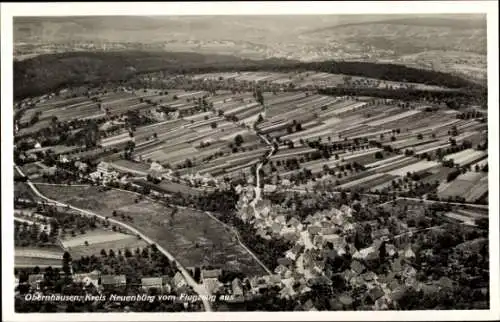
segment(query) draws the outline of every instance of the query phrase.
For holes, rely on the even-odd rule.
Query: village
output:
[[[487,112],[473,106],[458,110],[435,100],[406,101],[371,97],[333,96],[319,93],[318,88],[334,86],[439,90],[422,84],[401,84],[310,71],[302,73],[247,72],[168,76],[156,73],[140,79],[137,88],[123,86],[65,90],[17,102],[15,117],[16,274],[20,309],[29,310],[21,295],[28,293],[105,295],[108,300],[67,306],[66,310],[166,310],[179,311],[255,309],[274,310],[280,305],[295,310],[383,310],[442,305],[436,298],[465,299],[465,290],[472,291],[475,305],[481,307],[489,295],[485,280],[478,284],[487,267],[488,174]],[[131,296],[138,293],[164,296],[172,301],[136,304],[110,300],[109,295]],[[408,301],[417,294],[422,302]]]

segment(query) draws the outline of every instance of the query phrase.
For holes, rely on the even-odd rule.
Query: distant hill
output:
[[[137,74],[159,71],[167,71],[173,73],[185,73],[252,70],[281,71],[310,70],[349,75],[361,76],[386,80],[414,82],[453,88],[476,87],[480,86],[461,78],[444,73],[405,67],[401,65],[381,64],[362,62],[339,62],[331,61],[308,63],[283,59],[251,60],[225,55],[209,55],[194,53],[174,52],[119,51],[121,52],[77,52],[42,55],[21,61],[14,62],[14,95],[17,99],[44,94],[53,91],[70,86],[87,85],[97,85],[109,82],[127,81]]]
[[[380,20],[375,20],[369,21],[340,24],[308,31],[304,34],[308,34],[343,28],[364,25],[398,25],[413,26],[442,27],[458,29],[486,29],[487,25],[486,22],[486,18],[482,19],[478,19],[478,16],[473,19],[460,18],[462,19],[454,18],[432,17],[409,17],[405,18]]]

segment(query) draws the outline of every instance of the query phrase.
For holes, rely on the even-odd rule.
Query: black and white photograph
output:
[[[500,319],[498,308],[498,3],[484,1],[401,2],[331,3],[309,2],[144,3],[53,3],[2,5],[2,206],[3,300],[12,320],[106,321],[143,318],[164,320],[191,319],[348,319]]]

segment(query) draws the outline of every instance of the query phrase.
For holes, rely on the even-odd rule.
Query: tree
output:
[[[260,123],[264,120],[262,114],[259,114],[257,121],[257,123]]]
[[[264,105],[264,98],[262,93],[260,89],[258,89],[256,93],[256,98],[257,102],[258,102],[262,105]]]
[[[71,257],[70,253],[66,251],[63,255],[63,271],[68,277],[71,273]]]
[[[245,141],[244,140],[241,134],[240,134],[236,135],[236,136],[234,140],[237,147],[238,145],[238,147],[242,145],[241,144]]]
[[[381,151],[377,151],[375,154],[375,158],[378,159],[383,159],[384,157]]]

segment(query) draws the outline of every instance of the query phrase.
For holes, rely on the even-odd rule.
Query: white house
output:
[[[112,179],[118,177],[118,173],[114,171],[113,170],[112,166],[107,162],[102,161],[98,164],[96,172],[94,172],[90,174],[91,178],[95,180],[98,179],[107,180]]]

